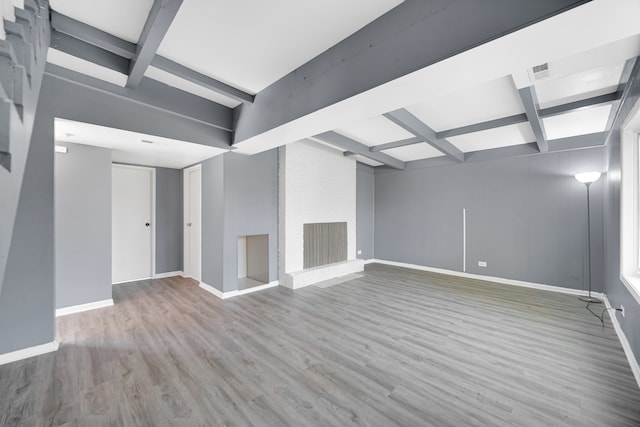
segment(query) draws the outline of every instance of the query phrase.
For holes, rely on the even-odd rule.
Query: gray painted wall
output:
[[[368,260],[374,258],[374,222],[375,200],[375,182],[374,169],[371,167],[358,162],[357,164],[356,179],[356,241],[357,251],[362,251],[356,258]]]
[[[2,80],[0,87],[0,170],[0,299],[3,289],[13,240],[13,234],[19,220],[17,218],[24,178],[30,153],[30,143],[35,137],[34,129],[48,47],[50,42],[50,27],[47,10],[36,7],[36,16],[27,12],[34,19],[31,31],[25,31],[23,36],[7,34],[2,40],[4,52],[13,52],[16,56],[4,54],[0,66],[0,73]],[[30,76],[29,81],[24,68],[30,62]],[[12,7],[14,3],[6,3],[5,8]],[[4,338],[0,332],[0,341]]]
[[[166,91],[156,92],[162,99],[160,105],[176,105],[178,111],[172,111],[144,104],[147,99],[125,99],[101,90],[79,84],[46,74],[44,83],[55,88],[56,94],[55,116],[61,118],[170,138],[214,146],[228,146],[229,133],[197,119],[190,119],[188,115],[193,113],[193,105],[200,105],[204,111],[208,111],[205,106],[213,104],[194,95],[183,92],[178,97],[179,90],[159,83],[170,91],[171,99]],[[121,92],[131,92],[131,90],[114,86]],[[155,92],[146,91],[151,94]]]
[[[54,213],[54,158],[53,154],[54,138],[54,117],[64,118],[172,138],[187,140],[209,145],[214,141],[225,142],[228,138],[220,130],[196,120],[135,102],[128,102],[100,91],[66,81],[46,74],[43,79],[28,156],[26,163],[23,184],[20,190],[20,199],[0,295],[0,325],[20,325],[19,328],[0,327],[0,354],[53,341],[55,326]],[[25,117],[31,118],[30,110],[25,110]]]
[[[242,236],[267,234],[269,238],[269,281],[275,281],[278,277],[277,239],[278,223],[278,161],[277,148],[266,152],[251,156],[229,153],[211,159],[202,163],[202,281],[224,292],[237,290],[237,237]]]
[[[201,245],[201,262],[202,276],[201,281],[222,291],[223,287],[223,251],[224,229],[224,156],[220,155],[202,163],[202,185],[201,189],[202,195],[201,206],[202,210]]]
[[[111,267],[111,150],[92,146],[64,143],[68,148],[68,154],[55,153],[55,234],[56,308],[60,308],[112,299]]]
[[[605,219],[604,224],[605,246],[605,275],[606,293],[612,307],[625,306],[625,317],[611,312],[611,316],[616,316],[624,333],[627,338],[636,358],[640,358],[640,305],[630,293],[620,279],[620,195],[621,185],[620,180],[612,177],[620,177],[621,167],[621,154],[620,153],[619,132],[608,147],[609,161],[608,177],[612,178],[606,180],[605,197]]]
[[[54,341],[55,336],[54,239],[54,136],[51,93],[44,84],[35,116],[35,122],[28,153],[9,253],[0,298],[0,354]]]
[[[183,270],[183,170],[163,168],[156,168],[156,273],[163,273]]]
[[[586,256],[587,250],[586,227],[587,219],[585,187],[574,179],[574,173],[591,170],[605,170],[605,148],[553,153],[467,164],[400,171],[375,171],[375,258],[459,271],[463,269],[462,208],[467,209],[467,272],[471,273],[585,290],[587,271]],[[592,274],[594,291],[603,291],[603,214],[602,195],[604,179],[592,185],[591,201],[592,227]],[[488,268],[478,267],[478,261],[488,261]]]
[[[238,289],[237,278],[237,240],[238,236],[259,235],[268,235],[269,259],[269,283],[278,279],[278,156],[277,148],[262,153],[250,156],[231,153],[224,153],[224,207],[225,211],[224,232],[224,256],[223,289],[226,292]]]
[[[640,362],[640,305],[626,287],[620,280],[620,237],[621,231],[620,214],[621,183],[619,178],[621,174],[621,163],[620,128],[640,101],[640,93],[639,72],[636,64],[630,80],[631,88],[625,95],[620,111],[609,138],[608,155],[608,178],[606,182],[605,201],[604,233],[605,237],[605,275],[606,293],[613,307],[625,306],[625,317],[615,314],[635,356],[637,361]]]
[[[64,144],[70,148],[68,154],[55,154],[55,254],[56,276],[56,308],[60,308],[110,299],[112,291],[111,262],[111,150],[79,144]],[[156,167],[156,273],[182,271],[182,191],[182,171]]]

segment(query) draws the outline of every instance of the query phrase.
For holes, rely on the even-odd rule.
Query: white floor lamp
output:
[[[587,228],[588,250],[588,257],[587,261],[588,265],[588,296],[582,296],[578,298],[581,300],[590,303],[602,303],[602,301],[596,298],[591,296],[591,249],[590,226],[590,185],[601,177],[601,172],[587,172],[585,173],[580,173],[575,175],[576,179],[587,187]]]

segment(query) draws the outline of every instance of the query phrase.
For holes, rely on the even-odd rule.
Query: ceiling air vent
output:
[[[551,74],[550,70],[549,63],[545,63],[543,64],[537,65],[532,68],[530,72],[533,81],[544,79],[550,76]]]

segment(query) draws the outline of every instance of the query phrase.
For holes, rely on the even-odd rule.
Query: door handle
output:
[[[150,223],[146,222],[148,223],[145,223],[145,226],[148,227],[150,226]]]

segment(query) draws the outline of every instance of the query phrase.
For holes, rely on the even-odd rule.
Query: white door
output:
[[[184,170],[184,216],[185,220],[184,235],[184,272],[186,276],[191,277],[199,281],[201,280],[201,168],[198,164],[197,166]]]
[[[120,165],[113,165],[112,170],[112,282],[117,283],[152,278],[153,229],[153,186],[154,170],[149,168],[135,167]]]

